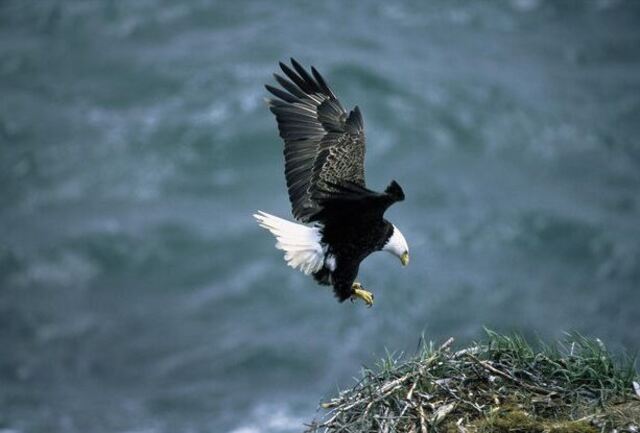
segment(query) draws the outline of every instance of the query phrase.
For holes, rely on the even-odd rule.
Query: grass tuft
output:
[[[550,346],[539,342],[535,347],[520,335],[502,335],[486,329],[486,338],[464,349],[452,351],[453,338],[441,345],[423,344],[418,354],[410,358],[390,353],[373,369],[363,368],[361,380],[351,389],[339,392],[338,396],[321,405],[327,411],[321,420],[315,421],[309,426],[308,433],[367,432],[399,432],[416,433],[439,432],[473,433],[494,432],[591,433],[605,431],[638,432],[640,423],[640,397],[634,389],[634,383],[639,381],[634,359],[613,356],[600,340],[587,338],[578,334],[568,334],[562,342]]]

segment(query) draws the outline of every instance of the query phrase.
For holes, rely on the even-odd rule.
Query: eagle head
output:
[[[395,225],[391,224],[392,229],[386,242],[382,248],[382,250],[390,253],[399,258],[403,266],[407,266],[409,262],[409,250],[408,245],[405,238],[398,228]]]

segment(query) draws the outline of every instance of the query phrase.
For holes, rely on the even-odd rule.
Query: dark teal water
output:
[[[315,416],[318,400],[351,383],[362,364],[372,364],[385,350],[413,352],[421,333],[433,341],[453,336],[462,344],[481,335],[483,326],[553,339],[572,329],[633,351],[640,347],[640,7],[634,1],[388,2],[317,2],[31,1],[0,1],[0,430],[4,432],[210,432],[263,433],[300,431]],[[285,266],[272,238],[250,218],[257,208],[289,217],[280,145],[273,119],[261,99],[278,61],[293,56],[320,68],[346,106],[361,105],[368,135],[368,185],[379,190],[393,177],[403,185],[408,201],[393,207],[388,216],[404,232],[412,248],[412,265],[403,270],[393,258],[381,254],[370,257],[361,268],[361,281],[376,294],[376,305],[337,304],[329,292]]]

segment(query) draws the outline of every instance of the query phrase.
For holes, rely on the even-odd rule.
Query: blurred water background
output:
[[[453,335],[461,344],[482,336],[482,326],[552,339],[572,329],[634,352],[640,347],[640,3],[633,1],[387,2],[141,1],[0,1],[0,432],[212,432],[263,433],[300,431],[315,416],[318,401],[352,382],[362,364],[371,365],[387,350],[413,352],[421,335],[436,341]],[[270,236],[250,216],[258,208],[289,218],[279,137],[262,98],[279,61],[292,56],[319,68],[346,106],[361,105],[368,135],[368,186],[380,190],[394,177],[405,189],[407,201],[393,207],[387,215],[406,234],[412,249],[412,264],[404,270],[390,255],[373,255],[361,266],[360,280],[377,295],[375,307],[336,302],[329,291],[286,267]]]

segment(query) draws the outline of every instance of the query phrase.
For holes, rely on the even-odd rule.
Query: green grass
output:
[[[390,353],[373,369],[363,368],[362,378],[353,388],[340,392],[338,396],[321,405],[327,410],[322,419],[313,422],[307,431],[312,433],[363,432],[470,432],[548,432],[559,433],[612,431],[637,433],[640,422],[640,397],[634,392],[633,383],[639,379],[633,358],[611,354],[600,340],[587,338],[578,334],[570,334],[561,342],[551,345],[540,342],[534,346],[518,335],[503,335],[487,330],[485,339],[461,350],[452,350],[452,338],[440,346],[425,343],[417,355],[407,359]]]

